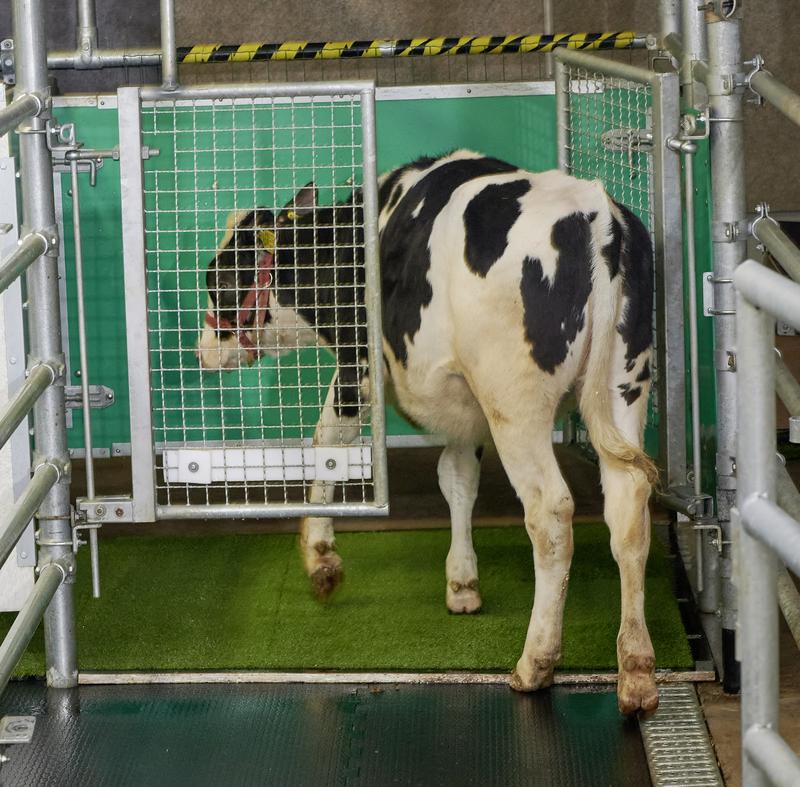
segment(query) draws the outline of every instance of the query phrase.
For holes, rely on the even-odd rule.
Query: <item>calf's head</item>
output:
[[[208,304],[196,352],[203,369],[230,369],[251,364],[264,354],[276,356],[298,347],[299,318],[292,306],[293,296],[291,285],[295,240],[299,228],[312,224],[317,191],[311,182],[305,187],[285,206],[277,217],[268,209],[233,212],[229,217],[226,230],[214,257],[208,265],[206,275]],[[278,263],[287,269],[286,286],[278,287]]]

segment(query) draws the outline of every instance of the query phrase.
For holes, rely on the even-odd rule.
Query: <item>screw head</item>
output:
[[[337,464],[335,459],[331,458],[328,458],[325,463],[325,467],[330,470],[332,470],[336,468]]]
[[[117,518],[121,518],[124,516],[124,512],[123,508],[119,507],[118,506],[115,510],[115,514]]]
[[[193,461],[188,464],[188,470],[193,473],[195,473],[199,471],[199,465],[198,463]]]
[[[102,505],[99,505],[95,507],[95,516],[99,518],[101,518],[105,516],[106,512],[106,508]]]

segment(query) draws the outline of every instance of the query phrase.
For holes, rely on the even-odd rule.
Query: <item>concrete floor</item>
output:
[[[389,452],[389,476],[391,480],[391,518],[386,519],[338,521],[337,528],[341,531],[369,528],[382,529],[440,527],[448,525],[448,509],[438,489],[436,467],[440,448],[396,449]],[[739,699],[724,694],[719,683],[699,684],[699,692],[721,768],[729,787],[741,785]],[[483,458],[479,498],[475,508],[475,525],[522,524],[522,511],[495,452],[488,449]],[[101,531],[101,536],[153,533],[194,535],[223,532],[285,532],[297,528],[296,521],[263,520],[220,522],[163,522],[152,525],[112,525]],[[556,447],[557,456],[576,503],[576,521],[602,519],[602,499],[597,467],[573,450]],[[781,731],[795,750],[800,750],[800,656],[787,628],[783,624],[781,635]],[[130,491],[130,463],[125,458],[103,461],[97,488],[101,494],[125,493]],[[73,492],[78,496],[83,494],[83,464],[78,460],[74,462]],[[665,520],[667,515],[663,509],[653,507],[654,521]]]

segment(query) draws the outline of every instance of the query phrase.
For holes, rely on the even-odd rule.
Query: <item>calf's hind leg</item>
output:
[[[472,512],[478,489],[480,470],[480,448],[470,445],[458,445],[452,444],[445,447],[439,459],[438,474],[440,488],[449,505],[451,516],[451,543],[446,562],[446,601],[448,609],[454,613],[473,613],[479,611],[481,602],[478,585],[477,559],[472,542]]]
[[[342,560],[336,550],[333,522],[331,517],[307,517],[302,520],[300,528],[300,546],[305,570],[311,580],[313,591],[318,598],[327,598],[340,583],[343,577]],[[333,379],[327,394],[326,400],[316,428],[313,441],[314,445],[344,445],[352,443],[359,436],[361,407],[356,404],[341,403],[337,400],[347,396],[348,388],[343,388],[337,398],[337,378]],[[335,486],[334,482],[315,480],[309,492],[309,503],[332,502]]]

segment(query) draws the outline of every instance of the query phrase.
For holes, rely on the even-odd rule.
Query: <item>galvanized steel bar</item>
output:
[[[554,29],[553,0],[542,0],[543,12],[543,25],[545,35],[553,35]],[[550,80],[553,76],[553,55],[549,51],[545,56],[545,78]]]
[[[33,93],[26,93],[18,96],[9,104],[0,109],[0,137],[14,129],[24,120],[29,117],[39,114],[44,107],[44,103],[38,95]]]
[[[667,36],[674,35],[679,35],[681,30],[681,9],[680,0],[659,0],[659,33],[663,42]]]
[[[774,787],[796,787],[800,782],[800,759],[792,750],[783,738],[773,729],[762,726],[754,726],[747,730],[744,736],[744,749],[747,757],[768,778],[768,783]],[[745,787],[749,787],[754,782],[744,781]]]
[[[14,250],[0,265],[0,294],[4,291],[36,261],[50,247],[47,239],[41,231],[34,231],[29,233],[21,239]]]
[[[48,68],[56,70],[72,69],[91,70],[110,68],[153,66],[159,66],[161,62],[161,53],[159,49],[152,47],[142,47],[140,48],[118,49],[109,48],[103,49],[95,49],[87,59],[80,50],[58,50],[49,53],[47,58]]]
[[[303,503],[225,503],[221,504],[184,504],[157,505],[155,509],[155,518],[159,520],[166,519],[205,519],[209,520],[230,519],[293,518],[302,517],[372,517],[386,513],[371,503],[324,503],[319,504]]]
[[[28,415],[33,408],[37,400],[44,390],[56,380],[56,371],[51,365],[43,363],[35,366],[30,372],[25,382],[0,414],[0,449],[4,446],[19,425]]]
[[[45,461],[36,468],[31,479],[23,493],[11,508],[11,515],[0,534],[0,566],[4,563],[13,550],[19,539],[30,521],[34,516],[43,500],[50,490],[59,480],[61,473],[56,465]]]
[[[97,39],[95,0],[77,0],[77,34],[76,38],[78,51],[82,61],[90,58],[96,47]]]
[[[780,264],[786,273],[796,282],[800,282],[800,250],[791,238],[783,232],[779,224],[770,217],[761,217],[752,222],[752,234]]]
[[[43,228],[50,237],[57,237],[53,191],[52,161],[45,134],[45,118],[40,115],[32,119],[24,133],[19,133],[20,173],[24,224],[26,228]],[[28,319],[31,357],[33,361],[63,359],[57,255],[51,248],[27,271]],[[42,0],[13,0],[13,12],[18,90],[46,96],[48,89],[46,53],[45,8]],[[44,626],[47,678],[51,686],[65,688],[77,685],[73,585],[60,582],[45,615]],[[62,560],[66,566],[74,564],[70,510],[69,476],[67,471],[54,486],[39,507],[40,566]],[[43,392],[34,409],[34,450],[36,458],[46,457],[60,467],[69,468],[66,432],[64,388],[58,381]]]
[[[31,593],[0,646],[0,692],[4,689],[18,662],[28,645],[40,623],[42,615],[60,588],[64,588],[64,582],[71,572],[71,565],[62,559],[42,565],[38,578]]]
[[[739,525],[752,496],[762,496],[765,500],[774,501],[776,497],[774,374],[774,319],[766,312],[754,307],[741,292],[737,298],[736,340],[738,349],[739,417],[737,458]],[[769,547],[751,535],[749,527],[737,527],[737,553],[739,600],[739,651],[741,659],[742,731],[758,725],[778,727],[778,649],[777,558]],[[743,752],[743,783],[749,787],[766,787],[767,783],[760,771]]]
[[[608,60],[602,59],[602,73],[607,76],[644,84],[652,85],[658,81],[660,75],[647,69],[634,66],[614,60]],[[585,52],[566,49],[561,49],[555,53],[556,60],[591,71],[600,71],[597,56]]]
[[[81,372],[82,407],[85,456],[86,498],[90,503],[96,499],[93,457],[92,421],[90,393],[90,374],[86,333],[86,318],[84,284],[78,168],[78,161],[73,157],[70,161],[74,247],[74,255],[79,337],[79,356]],[[98,538],[97,530],[93,527],[89,532],[89,540],[92,577],[92,590],[94,598],[100,598],[100,584]]]
[[[685,106],[698,108],[705,103],[705,91],[704,87],[699,88],[693,71],[695,62],[707,60],[711,44],[707,42],[706,31],[705,11],[696,0],[682,0],[681,38],[683,50],[679,66],[680,79],[683,89]]]
[[[371,426],[373,447],[372,456],[372,470],[374,489],[374,504],[388,515],[388,475],[386,459],[386,440],[383,367],[383,338],[381,317],[382,303],[379,254],[376,132],[375,105],[375,89],[372,85],[360,92],[362,139],[363,205],[366,301],[369,338],[368,357],[369,363]]]
[[[791,416],[800,415],[800,385],[786,365],[782,358],[779,355],[776,359],[776,392]]]
[[[726,77],[741,70],[740,20],[717,19],[708,25],[708,64],[711,75],[708,100],[710,119],[710,161],[714,187],[712,191],[712,226],[719,228],[727,226],[743,226],[746,222],[742,96],[737,93],[728,93],[722,88]],[[718,363],[716,368],[717,516],[723,535],[723,550],[720,560],[721,625],[723,657],[723,680],[726,691],[735,693],[739,686],[739,670],[735,655],[735,633],[737,617],[736,589],[732,582],[730,509],[734,505],[736,488],[737,374],[728,363]],[[734,240],[718,232],[713,236],[714,284],[714,343],[717,357],[726,358],[736,357],[735,295],[731,281],[735,268],[746,258],[746,243],[743,234]],[[697,4],[693,1],[692,5],[697,15]]]
[[[753,305],[768,312],[774,317],[788,323],[797,330],[800,330],[800,284],[790,281],[785,277],[753,260],[747,260],[736,269],[733,279],[736,287],[747,299]],[[770,356],[775,355],[771,349]]]
[[[122,229],[127,353],[130,401],[132,488],[135,521],[150,522],[155,520],[155,454],[153,448],[152,419],[152,400],[150,386],[150,348],[148,327],[143,194],[143,175],[141,149],[141,128],[139,88],[125,87],[118,90],[118,120],[119,124],[121,204],[126,216]]]
[[[162,88],[167,91],[174,90],[178,84],[178,74],[176,48],[175,23],[175,0],[160,0],[161,39],[162,59],[161,65],[162,81]]]
[[[800,95],[788,87],[769,72],[764,70],[758,70],[749,80],[749,85],[753,90],[790,119],[795,124],[800,125]]]
[[[562,171],[568,173],[570,168],[569,112],[570,108],[570,83],[568,70],[562,60],[556,58],[555,67],[556,122],[558,168]]]
[[[753,494],[746,498],[741,509],[742,522],[746,531],[771,548],[795,574],[800,575],[800,523],[787,513],[777,504]]]

